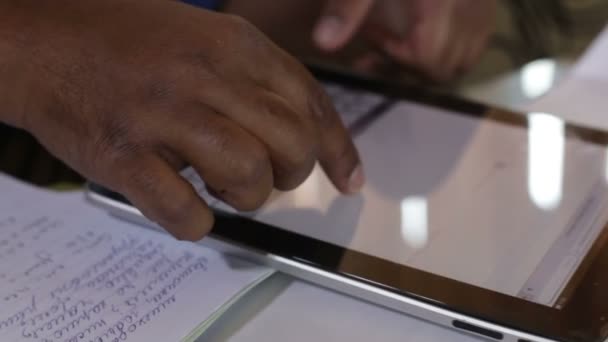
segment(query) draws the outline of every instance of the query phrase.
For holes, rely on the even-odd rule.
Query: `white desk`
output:
[[[198,340],[208,342],[222,341],[241,342],[261,341],[270,342],[346,341],[353,342],[414,342],[437,341],[466,342],[481,342],[479,339],[445,329],[407,316],[293,279],[283,274],[276,274],[250,293],[227,312]]]

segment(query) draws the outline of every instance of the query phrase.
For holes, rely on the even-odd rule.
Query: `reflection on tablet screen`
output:
[[[547,114],[533,112],[522,126],[492,118],[492,114],[482,117],[447,112],[442,109],[401,101],[393,101],[374,94],[348,91],[328,84],[328,89],[345,121],[352,130],[363,161],[368,181],[361,194],[352,198],[338,194],[322,171],[317,167],[307,181],[294,192],[277,194],[263,209],[255,213],[255,219],[298,233],[432,273],[545,305],[561,307],[586,255],[600,235],[607,219],[606,148],[565,134],[563,121]]]

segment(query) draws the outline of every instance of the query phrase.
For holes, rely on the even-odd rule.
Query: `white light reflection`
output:
[[[527,64],[522,68],[521,75],[521,85],[524,95],[529,98],[535,98],[543,94],[549,90],[554,83],[556,71],[556,62],[549,59],[540,59]]]
[[[321,184],[322,180],[320,171],[317,166],[315,168],[308,178],[301,184],[299,188],[292,192],[294,204],[297,208],[305,208],[314,207],[318,206],[321,201],[322,197],[321,190]]]
[[[528,142],[529,146],[528,155],[528,189],[529,195],[533,202],[540,208],[544,210],[552,210],[559,206],[562,198],[565,138],[564,135],[564,121],[557,117],[543,113],[531,113],[529,117],[529,132]]]
[[[401,235],[406,243],[413,248],[419,249],[426,247],[428,240],[428,206],[426,198],[418,196],[404,198],[401,203]]]

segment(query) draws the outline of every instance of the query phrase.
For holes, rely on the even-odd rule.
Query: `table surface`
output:
[[[276,274],[263,283],[228,310],[199,340],[204,341],[368,341],[372,340],[383,341],[479,341],[475,338],[463,335],[360,301],[294,279],[286,275]],[[524,78],[532,60],[514,62],[506,56],[504,48],[490,49],[476,69],[451,89],[456,93],[480,101],[501,106],[519,106],[535,96],[526,92]],[[30,137],[25,134],[5,129],[0,126],[0,170],[41,185],[47,185],[55,181],[81,182],[81,178],[51,157]],[[582,47],[586,46],[599,28],[590,28],[586,32],[577,31],[578,36],[573,36],[576,44],[570,44],[571,49],[558,51],[541,62],[552,65],[549,86],[555,83],[568,69]],[[608,12],[607,6],[592,0],[589,4],[602,7],[603,12],[594,9],[576,8],[569,10],[578,11],[574,19],[590,21],[589,17],[595,17]],[[252,2],[248,1],[231,1],[239,10],[247,12]],[[295,50],[302,49],[302,44],[291,44]],[[268,27],[285,27],[268,23]],[[284,37],[277,37],[278,40],[286,41]],[[270,4],[279,2],[265,1]],[[518,46],[514,43],[507,46]]]
[[[266,341],[288,341],[293,342],[328,341],[370,342],[368,341],[397,342],[449,341],[454,342],[480,342],[477,338],[455,332],[364,302],[292,278],[286,275],[277,273],[247,295],[233,307],[226,312],[206,333],[199,338],[198,342],[230,341],[235,342]]]

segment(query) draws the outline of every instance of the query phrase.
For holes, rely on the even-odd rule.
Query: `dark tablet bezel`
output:
[[[212,232],[214,238],[299,262],[442,308],[494,324],[550,339],[568,342],[591,341],[603,342],[608,335],[608,256],[608,237],[604,234],[597,240],[592,252],[583,263],[585,267],[576,276],[578,281],[568,300],[561,309],[552,308],[460,282],[298,234],[242,217],[233,216],[218,212],[215,226]],[[345,85],[350,88],[373,91],[395,99],[401,99],[443,108],[457,115],[466,115],[495,120],[514,125],[526,127],[526,116],[483,105],[452,96],[404,84],[366,79],[321,68],[309,67],[318,80]],[[572,125],[566,125],[566,134],[598,144],[608,146],[608,133]],[[89,184],[90,190],[103,196],[128,204],[127,200],[120,195],[94,184]]]

